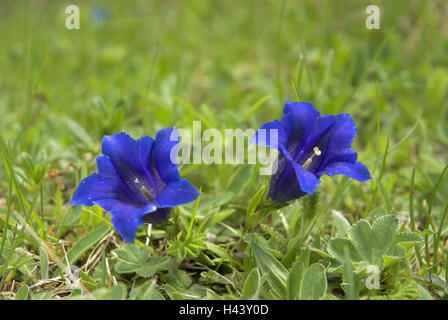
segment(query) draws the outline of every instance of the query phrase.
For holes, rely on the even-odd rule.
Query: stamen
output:
[[[150,192],[149,192],[145,186],[141,184],[138,178],[136,177],[134,181],[135,183],[139,185],[141,190],[144,195],[149,201],[153,201],[154,199],[154,198]]]
[[[312,161],[314,157],[315,156],[319,156],[323,153],[321,151],[318,147],[314,147],[313,149],[314,153],[302,166],[304,169],[308,169],[308,168]]]

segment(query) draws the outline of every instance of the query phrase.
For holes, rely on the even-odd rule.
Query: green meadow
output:
[[[448,70],[448,7],[444,1],[340,1],[320,0],[212,1],[200,0],[78,1],[0,1],[0,299],[304,299],[448,299]],[[166,223],[140,226],[134,244],[126,243],[113,228],[110,214],[97,206],[69,206],[73,193],[81,180],[97,171],[96,162],[103,136],[125,131],[135,139],[147,135],[154,137],[160,129],[171,126],[192,131],[194,121],[200,121],[202,129],[258,129],[263,123],[281,118],[284,100],[311,102],[322,114],[350,113],[358,129],[353,147],[374,178],[362,184],[345,176],[323,177],[317,193],[277,206],[264,206],[270,176],[259,175],[261,164],[179,164],[179,172],[202,192],[198,200],[175,208]],[[380,29],[367,29],[365,8],[372,3],[380,7]],[[79,6],[79,29],[66,29],[67,5]]]

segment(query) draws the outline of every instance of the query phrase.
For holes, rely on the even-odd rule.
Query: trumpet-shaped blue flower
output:
[[[81,181],[74,194],[70,204],[91,206],[95,204],[111,213],[113,226],[127,242],[134,242],[137,228],[145,222],[150,223],[161,223],[168,218],[171,208],[195,200],[200,193],[192,184],[185,179],[181,179],[175,159],[177,154],[179,139],[178,131],[171,127],[160,130],[154,139],[148,136],[144,136],[137,140],[133,139],[125,132],[103,137],[102,144],[102,156],[97,157],[98,173],[94,173]]]
[[[277,149],[279,153],[276,163],[273,167],[273,172],[268,193],[268,198],[280,203],[299,198],[307,193],[312,195],[320,183],[319,179],[324,174],[331,176],[342,174],[362,182],[371,178],[370,174],[365,165],[357,161],[357,154],[351,146],[357,130],[353,120],[349,114],[327,115],[322,115],[315,109],[311,103],[287,101],[284,107],[283,116],[280,120],[265,123],[256,133],[250,143],[263,144],[272,149]]]

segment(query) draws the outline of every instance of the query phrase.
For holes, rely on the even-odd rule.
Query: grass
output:
[[[368,1],[254,1],[236,2],[206,1],[76,1],[81,13],[80,30],[65,29],[65,8],[73,2],[31,1],[0,2],[0,152],[0,299],[123,299],[277,299],[444,299],[448,298],[447,193],[448,110],[447,95],[448,10],[443,1],[374,1],[381,9],[381,30],[369,30],[364,26]],[[317,197],[304,197],[283,208],[262,208],[267,178],[258,174],[259,165],[181,165],[180,172],[203,191],[199,201],[177,208],[167,224],[141,227],[135,245],[125,244],[111,226],[109,214],[96,207],[70,207],[68,203],[79,181],[95,171],[103,135],[126,131],[134,138],[154,134],[167,125],[191,130],[193,121],[201,121],[203,128],[257,129],[262,123],[281,117],[283,101],[299,99],[314,104],[324,114],[351,113],[359,130],[354,145],[362,162],[366,163],[375,179],[363,184],[343,177],[324,177]],[[368,289],[369,265],[379,269],[379,288]],[[363,227],[371,235],[364,251],[359,233]],[[102,9],[107,11],[104,21],[98,18]]]

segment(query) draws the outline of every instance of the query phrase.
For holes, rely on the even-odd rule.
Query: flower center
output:
[[[310,158],[306,159],[308,160],[301,166],[305,169],[309,169],[308,168],[312,161],[314,157],[315,156],[319,156],[323,153],[321,151],[318,147],[314,147],[313,149],[314,153],[312,154]]]
[[[150,192],[149,192],[145,186],[141,184],[138,178],[135,178],[134,182],[139,185],[141,190],[143,194],[150,202],[154,200],[154,198]]]

